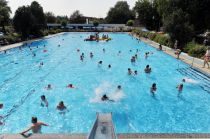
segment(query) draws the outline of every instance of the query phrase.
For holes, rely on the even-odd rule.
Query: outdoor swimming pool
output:
[[[21,51],[17,48],[7,51],[7,54],[0,53],[0,102],[4,103],[4,108],[0,111],[0,115],[4,116],[5,125],[0,126],[0,133],[18,133],[27,128],[31,123],[31,116],[36,116],[40,120],[51,125],[42,129],[42,133],[88,133],[91,129],[96,117],[96,112],[113,112],[113,119],[117,133],[210,133],[210,79],[202,74],[190,68],[184,63],[142,42],[140,42],[125,33],[108,33],[113,40],[106,42],[90,42],[82,41],[91,34],[89,33],[67,33],[44,40],[31,43],[32,50],[25,46]],[[63,100],[69,111],[62,115],[55,109],[60,100]],[[184,83],[184,88],[182,93],[178,98],[176,86],[181,82],[183,78],[190,78],[188,83]],[[49,108],[40,106],[40,95],[45,95],[49,103]],[[116,102],[101,102],[100,97],[105,93]],[[157,83],[157,91],[154,98],[149,91],[152,83]],[[137,64],[131,64],[130,57],[136,54],[136,49],[139,49]],[[137,76],[130,76],[126,73],[128,68],[139,71]],[[144,68],[148,63],[152,68],[152,74],[144,74]],[[70,82],[78,88],[76,89],[70,89],[66,87]],[[154,52],[146,60],[144,56],[145,52]],[[80,61],[80,56],[83,51],[85,56],[84,61]],[[115,92],[118,85],[122,85],[122,91]],[[47,83],[52,85],[52,90],[46,90]],[[98,68],[98,61],[103,60],[102,66]],[[89,56],[89,52],[93,52],[93,60]],[[43,67],[39,68],[40,61],[44,63]],[[111,69],[107,69],[109,64],[111,64]],[[48,50],[44,54],[43,50]],[[32,53],[37,55],[33,57]],[[80,48],[80,52],[76,51]],[[119,50],[122,53],[118,54]]]

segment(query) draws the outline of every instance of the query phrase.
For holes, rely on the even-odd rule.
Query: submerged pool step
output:
[[[196,80],[199,80],[201,84],[202,85],[199,85],[203,90],[210,94],[210,79],[201,73],[199,73],[195,70],[191,68],[181,68],[176,70],[179,71],[181,74],[190,78],[192,78]]]

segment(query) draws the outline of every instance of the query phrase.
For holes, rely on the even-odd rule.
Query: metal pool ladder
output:
[[[112,113],[97,113],[96,121],[95,122],[91,130],[91,131],[88,136],[87,139],[117,139],[115,132],[114,126],[112,120]]]

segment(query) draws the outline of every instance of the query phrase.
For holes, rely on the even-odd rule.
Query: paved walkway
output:
[[[25,41],[18,43],[13,44],[4,46],[0,46],[0,52],[6,50],[18,47],[26,43],[31,43],[32,42],[41,40],[50,38],[56,36],[60,34],[64,34],[66,32],[62,32],[64,33],[61,33],[50,35],[43,37],[39,38],[26,41]]]
[[[210,77],[210,69],[207,68],[207,66],[206,64],[206,68],[202,68],[203,66],[203,60],[201,59],[192,57],[187,54],[183,52],[180,55],[180,60],[181,60],[186,63],[190,65],[194,68],[200,71]],[[159,44],[155,42],[145,38],[141,37],[139,38],[138,36],[134,35],[134,37],[138,38],[142,41],[156,48],[159,48]],[[172,49],[166,46],[163,46],[162,44],[163,52],[166,52],[164,53],[168,54],[176,58],[178,57],[175,55],[175,51]]]

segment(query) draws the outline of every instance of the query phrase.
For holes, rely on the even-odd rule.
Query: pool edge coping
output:
[[[193,64],[193,67],[191,62],[190,60],[185,58],[184,55],[192,58],[195,58],[190,56],[186,53],[182,52],[181,56],[180,54],[180,59],[177,59],[185,63],[191,67],[192,68],[199,72],[200,72],[210,78],[210,69],[204,68],[202,68],[200,64],[196,63]],[[136,38],[145,43],[148,44],[154,48],[158,49],[158,47],[159,43],[152,41],[152,40],[141,37],[139,37],[135,34],[129,33],[131,35]],[[168,55],[174,57],[172,58],[176,58],[176,55],[175,55],[173,50],[170,48],[166,46],[163,47],[168,50],[163,50],[164,53]],[[202,61],[204,60],[196,58],[195,59]]]
[[[118,135],[117,133],[117,138],[120,139],[131,139],[148,138],[210,138],[210,133],[119,133]],[[34,134],[27,138],[38,139],[44,138],[51,139],[67,138],[70,139],[87,139],[87,135],[89,134],[83,133],[77,133],[73,134]],[[27,137],[25,137],[19,134],[2,134],[0,137],[2,139],[22,139]]]

